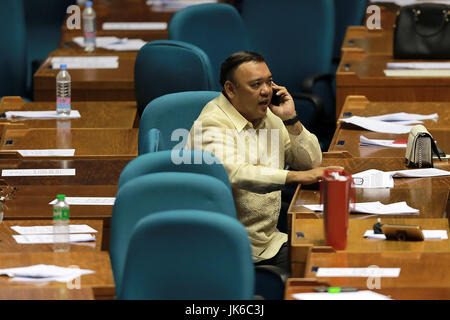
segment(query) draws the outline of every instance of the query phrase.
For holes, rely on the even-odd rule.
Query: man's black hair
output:
[[[258,53],[254,52],[244,51],[239,51],[231,55],[223,62],[221,66],[220,79],[220,84],[224,87],[225,82],[228,80],[234,83],[234,75],[235,71],[240,65],[244,63],[253,61],[254,62],[265,62],[264,57]]]

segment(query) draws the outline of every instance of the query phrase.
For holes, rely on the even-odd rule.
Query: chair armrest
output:
[[[289,274],[281,268],[271,265],[259,265],[255,267],[255,277],[256,281],[255,286],[255,295],[260,296],[267,300],[281,300],[284,298],[284,294],[286,282],[289,277]]]
[[[331,82],[335,76],[336,75],[329,73],[331,74],[317,74],[311,75],[305,78],[303,82],[302,92],[308,93],[311,94],[314,86],[318,81],[323,80],[327,80],[331,85]]]
[[[324,111],[324,105],[323,101],[319,96],[308,93],[299,93],[295,92],[297,93],[291,93],[291,95],[293,98],[294,99],[299,99],[311,101],[313,103],[317,110],[318,114],[322,114]]]
[[[157,152],[159,150],[160,138],[160,131],[157,129],[152,128],[144,135],[143,142],[141,146],[139,146],[138,154],[140,155],[153,152]]]

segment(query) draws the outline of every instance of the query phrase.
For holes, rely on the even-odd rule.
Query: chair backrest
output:
[[[140,122],[138,145],[139,154],[142,154],[142,150],[145,150],[144,145],[145,138],[151,129],[159,129],[159,137],[158,150],[169,150],[176,146],[181,148],[185,142],[190,129],[206,104],[210,101],[217,97],[221,93],[212,91],[193,91],[191,92],[182,92],[170,94],[157,98],[149,103],[142,115]],[[181,134],[174,137],[175,141],[171,140],[173,132]],[[181,143],[179,139],[183,139]]]
[[[23,0],[2,0],[0,4],[0,67],[0,97],[5,96],[24,96],[26,85],[26,34]]]
[[[235,206],[231,191],[224,183],[216,178],[207,175],[181,172],[161,172],[140,176],[127,182],[118,190],[112,212],[110,249],[111,259],[116,284],[120,284],[128,243],[135,224],[143,217],[153,213],[165,210],[194,209],[218,212],[236,218]]]
[[[180,10],[174,14],[169,24],[169,39],[182,41],[194,44],[205,51],[209,57],[211,62],[215,84],[214,90],[221,90],[221,86],[219,82],[220,68],[223,61],[230,55],[235,52],[243,50],[249,50],[250,46],[244,25],[238,11],[231,5],[220,3],[206,3],[187,7]]]
[[[129,162],[122,172],[119,179],[118,186],[119,189],[127,182],[139,176],[151,173],[162,172],[185,172],[205,174],[215,177],[224,183],[227,187],[231,188],[227,172],[221,163],[219,159],[209,152],[202,150],[164,150],[166,151],[155,152],[141,155]]]
[[[219,299],[223,300],[252,299],[254,290],[254,270],[250,245],[246,230],[238,220],[214,212],[193,210],[180,210],[155,213],[140,220],[134,229],[129,245],[125,264],[123,281],[116,292],[119,299],[156,299],[179,300],[208,300]]]
[[[329,73],[332,55],[334,30],[334,9],[332,0],[301,1],[297,0],[244,0],[242,4],[241,14],[248,33],[251,44],[254,50],[264,55],[271,71],[275,82],[287,87],[291,92],[299,92],[302,87],[302,82],[305,77],[312,74]]]
[[[208,56],[199,48],[191,44],[178,41],[161,40],[149,42],[139,50],[136,60],[134,77],[135,81],[135,91],[139,114],[141,114],[148,103],[156,98],[170,93],[186,91],[208,90],[212,90],[213,86],[213,77],[211,65]]]

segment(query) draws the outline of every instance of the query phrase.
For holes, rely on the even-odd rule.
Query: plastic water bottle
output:
[[[85,9],[84,9],[82,14],[83,28],[84,37],[85,51],[90,52],[95,51],[96,39],[96,15],[94,10],[92,7],[92,1],[86,1],[85,5]]]
[[[56,95],[57,99],[56,104],[56,108],[57,114],[70,115],[71,107],[71,79],[70,75],[67,70],[67,66],[64,64],[60,64],[60,70],[56,78]]]
[[[58,252],[65,251],[69,251],[70,246],[69,245],[70,235],[69,231],[70,209],[68,205],[65,200],[65,195],[59,194],[61,195],[57,195],[57,201],[53,207],[53,216],[54,246],[54,251]]]

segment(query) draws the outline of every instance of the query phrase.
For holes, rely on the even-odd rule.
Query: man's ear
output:
[[[224,88],[225,92],[229,98],[230,99],[234,98],[235,94],[236,96],[235,88],[234,84],[231,81],[227,80],[224,85]]]

